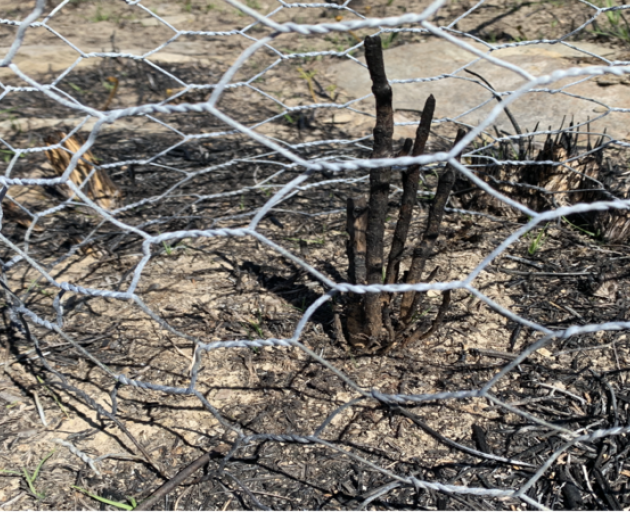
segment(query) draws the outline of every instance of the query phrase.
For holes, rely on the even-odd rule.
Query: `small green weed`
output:
[[[569,221],[566,217],[562,216],[561,219],[572,227],[594,238],[598,238],[601,234],[599,231],[595,232],[590,231],[579,226]]]
[[[623,14],[623,10],[608,10],[604,12],[606,21],[606,22],[600,25],[597,20],[592,21],[593,29],[589,31],[592,33],[601,36],[620,40],[627,44],[630,43],[630,25]],[[607,0],[604,2],[600,1],[595,3],[600,7],[610,8],[618,6],[612,0]]]
[[[431,306],[430,306],[426,308],[426,309],[419,313],[415,313],[413,314],[411,322],[414,323],[418,321],[420,319],[425,316],[430,312],[431,308]]]
[[[541,229],[535,239],[532,241],[528,247],[528,254],[531,256],[535,255],[537,251],[541,248],[546,238],[546,230],[549,224],[548,222],[543,229]]]
[[[39,285],[35,279],[31,280],[31,281],[27,290],[27,294],[28,293],[32,290],[38,291],[39,292],[45,296],[49,296],[53,295],[47,290],[43,289],[43,288],[40,284]]]
[[[302,296],[300,306],[297,306],[293,305],[292,307],[301,313],[303,313],[305,312],[307,308],[306,303],[306,298]]]
[[[385,49],[389,49],[399,34],[399,32],[390,32],[387,38],[383,38],[382,41],[382,48]]]
[[[103,87],[108,91],[110,91],[114,89],[115,88],[115,84],[111,82],[107,81],[103,81],[105,82],[102,82]]]
[[[173,252],[173,248],[170,244],[165,241],[162,242],[165,251],[168,256],[171,256]]]
[[[75,84],[72,82],[68,82],[68,84],[72,89],[81,94],[84,94],[86,91],[79,86]]]
[[[98,22],[109,21],[111,18],[111,13],[103,11],[100,5],[97,8],[95,15],[89,20],[93,22]]]
[[[167,256],[171,256],[177,248],[178,249],[187,249],[187,246],[183,243],[185,239],[183,239],[178,242],[173,245],[172,245],[167,241],[162,241],[162,245],[165,252]],[[161,233],[158,229],[158,234],[162,234]]]
[[[9,150],[0,150],[0,155],[5,163],[9,163],[15,154],[13,151]]]
[[[261,327],[258,322],[250,322],[249,325],[255,332],[258,336],[260,338],[264,338],[264,333]]]
[[[45,498],[45,494],[37,492],[35,486],[35,482],[44,463],[54,454],[55,450],[54,449],[46,455],[39,463],[36,468],[33,474],[29,474],[28,470],[24,467],[21,472],[16,471],[4,470],[0,469],[0,473],[9,474],[19,476],[23,476],[25,480],[30,491],[35,498],[40,501]]]
[[[127,497],[129,504],[113,501],[91,493],[85,489],[77,486],[73,486],[71,487],[85,494],[95,500],[106,505],[114,506],[122,510],[132,511],[137,507],[137,503],[134,497]]]

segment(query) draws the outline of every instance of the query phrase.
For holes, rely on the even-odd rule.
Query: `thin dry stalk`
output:
[[[113,85],[113,86],[107,99],[102,108],[102,110],[107,110],[111,104],[112,101],[116,95],[119,87],[119,79],[113,76],[108,76],[107,81]]]

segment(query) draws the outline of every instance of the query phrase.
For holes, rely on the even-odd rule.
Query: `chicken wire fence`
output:
[[[622,311],[592,323],[581,314],[568,315],[573,322],[540,321],[492,296],[479,283],[481,275],[497,273],[495,262],[506,256],[530,266],[520,276],[550,279],[591,274],[587,271],[560,273],[534,257],[543,227],[585,213],[622,219],[629,203],[624,192],[576,165],[606,149],[622,151],[628,143],[608,136],[596,147],[575,144],[571,154],[537,157],[532,150],[516,155],[520,142],[588,131],[587,119],[569,127],[511,133],[493,130],[494,122],[522,96],[534,90],[541,94],[572,94],[556,83],[569,79],[572,84],[602,76],[625,76],[630,66],[572,45],[571,40],[608,16],[621,16],[630,6],[574,2],[591,13],[583,23],[555,39],[491,44],[454,27],[489,3],[479,0],[461,15],[437,18],[446,2],[437,0],[416,13],[377,19],[347,3],[278,3],[266,15],[253,3],[225,2],[242,14],[241,28],[221,31],[188,31],[167,21],[141,0],[124,2],[128,8],[170,32],[165,42],[139,55],[113,50],[87,53],[54,25],[73,5],[67,0],[52,7],[40,0],[23,21],[1,19],[3,27],[15,27],[12,44],[3,57],[2,105],[14,98],[37,98],[36,109],[51,109],[51,118],[75,115],[76,123],[44,144],[47,126],[34,135],[9,128],[3,136],[2,282],[6,325],[4,343],[12,348],[5,369],[17,362],[39,365],[49,385],[114,423],[133,442],[144,462],[162,476],[171,477],[131,433],[118,412],[119,395],[132,388],[157,396],[195,397],[231,446],[219,463],[222,472],[241,454],[265,443],[321,447],[332,458],[342,456],[375,475],[348,503],[357,508],[387,504],[401,488],[408,491],[401,503],[434,507],[444,495],[458,506],[555,508],[587,502],[609,508],[626,503],[627,401],[622,380],[626,370],[618,359],[627,346],[622,334],[630,325]],[[482,190],[523,222],[452,200],[446,214],[499,223],[505,228],[469,270],[455,279],[413,284],[351,284],[339,273],[331,273],[322,259],[308,258],[307,244],[278,234],[293,218],[304,224],[345,217],[345,204],[321,199],[337,190],[346,196],[366,192],[369,170],[392,166],[395,171],[419,164],[426,173],[441,173],[448,163],[468,186]],[[353,61],[358,72],[366,73],[359,30],[392,41],[394,33],[432,36],[469,53],[469,63],[444,76],[409,76],[392,82],[418,84],[465,76],[465,69],[482,59],[523,80],[519,89],[497,93],[487,84],[488,99],[453,117],[433,120],[434,130],[460,123],[468,130],[460,143],[420,155],[370,159],[371,134],[307,133],[320,112],[353,112],[373,122],[373,115],[360,101],[373,101],[370,95],[343,102],[302,69],[300,81],[314,101],[295,105],[265,91],[260,84],[282,64],[320,59]],[[362,384],[346,369],[353,352],[327,357],[323,348],[315,348],[308,337],[318,312],[349,294],[410,292],[459,292],[484,304],[505,321],[499,345],[525,328],[532,338],[517,351],[501,353],[505,363],[485,368],[474,386],[404,393]],[[262,250],[306,277],[311,299],[302,304],[290,336],[270,336],[255,319],[249,322],[251,335],[231,337],[207,327],[206,336],[169,315],[151,297],[156,261],[166,274],[180,275],[188,253],[223,239],[246,239],[253,243],[236,256],[243,260]],[[256,356],[263,347],[283,352],[290,346],[346,390],[321,411],[308,410],[310,426],[256,432],[230,417],[199,384],[225,378],[204,356],[239,349]],[[429,432],[451,455],[454,474],[436,473],[416,453],[415,466],[390,464],[342,437],[333,427],[365,404],[412,419],[411,428]],[[166,375],[136,370],[152,364],[130,350],[127,371],[116,371],[115,364],[85,344],[79,326],[91,324],[105,333],[128,313],[193,346],[188,368],[183,367],[179,385],[166,385]],[[64,85],[91,58],[108,65],[140,64],[151,72],[126,79],[146,82],[159,75],[171,80],[165,99],[114,108],[100,108]],[[511,380],[525,374],[524,366],[542,351],[572,344],[564,353],[602,353],[610,368],[591,377],[603,386],[597,400],[558,380],[540,381],[536,395],[510,395]],[[475,449],[463,438],[446,439],[439,423],[455,404],[468,405],[478,400],[512,420],[503,425],[507,437],[534,432],[545,450],[529,452],[523,447],[494,451],[478,438]],[[591,179],[588,186],[600,194],[581,201],[553,201],[550,208],[536,208],[515,191],[523,184],[502,175],[494,180],[483,179],[489,163],[500,169],[545,165]],[[237,36],[246,45],[222,73],[189,79],[153,57],[186,36],[216,41],[217,47]],[[599,61],[599,65],[565,68],[539,76],[494,55],[499,49],[544,44],[564,45]],[[29,74],[17,60],[27,35],[45,31],[76,52],[75,62],[49,80]],[[284,47],[283,37],[297,34],[316,39],[342,34],[351,36],[345,49],[306,51]],[[89,388],[52,354],[59,343],[99,374],[99,387]],[[575,421],[529,405],[537,401],[562,398],[581,407],[599,407]],[[252,486],[236,480],[245,506],[265,509],[286,506],[257,494]],[[280,20],[296,8],[306,13],[333,11],[336,21],[311,24]],[[425,405],[441,408],[433,431],[413,414]],[[86,257],[97,264],[87,274],[67,279],[69,267]],[[59,175],[32,173],[47,155],[56,155]],[[106,457],[93,457],[63,440],[97,474]],[[254,97],[274,104],[255,119],[247,113]],[[134,156],[133,132],[150,134],[151,144]],[[490,104],[492,109],[477,125],[459,119]],[[509,249],[526,238],[530,259],[510,256]],[[181,128],[186,117],[211,119],[214,124]],[[32,114],[10,104],[13,124]],[[600,120],[629,109],[607,106]],[[433,196],[430,179],[418,197],[424,201]],[[525,190],[549,192],[545,184],[529,183]],[[228,148],[209,159],[207,147]],[[270,59],[264,65],[251,65],[262,53]],[[248,172],[249,185],[230,178]],[[120,267],[122,249],[133,263]],[[390,199],[395,202],[401,189],[393,184]],[[96,268],[111,275],[91,280]],[[473,474],[484,471],[493,477],[479,479]],[[106,306],[77,308],[92,301]],[[138,125],[121,121],[143,120],[142,133]],[[615,177],[622,181],[623,169],[616,167]],[[117,315],[108,318],[106,311],[114,306]],[[606,333],[605,345],[593,333]],[[237,263],[235,286],[241,281]],[[101,70],[95,81],[107,80]],[[117,127],[125,133],[115,140]],[[600,104],[599,98],[580,98]]]

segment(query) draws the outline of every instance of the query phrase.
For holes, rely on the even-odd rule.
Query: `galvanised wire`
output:
[[[576,0],[593,11],[591,17],[580,26],[558,38],[499,44],[493,44],[453,27],[488,2],[481,0],[447,25],[437,26],[431,21],[446,0],[435,0],[422,12],[387,18],[365,17],[346,3],[293,3],[277,0],[278,7],[266,15],[236,0],[223,1],[255,20],[244,28],[221,31],[182,31],[137,0],[124,1],[172,32],[170,39],[141,55],[119,52],[85,52],[49,24],[63,14],[71,0],[64,0],[40,21],[46,7],[46,0],[37,0],[34,10],[23,20],[0,19],[0,25],[17,28],[15,38],[0,62],[0,67],[9,68],[26,86],[1,84],[0,101],[12,92],[37,92],[84,118],[67,136],[77,133],[89,120],[96,121],[80,149],[73,155],[62,176],[55,178],[26,178],[11,176],[21,157],[50,147],[17,148],[0,138],[12,156],[0,181],[2,198],[13,185],[40,187],[65,184],[75,196],[36,214],[12,199],[33,221],[21,246],[0,233],[0,241],[12,255],[2,263],[2,285],[12,324],[34,340],[40,359],[55,377],[58,387],[72,391],[100,414],[115,419],[118,388],[128,386],[170,394],[196,396],[205,408],[225,427],[238,436],[222,467],[241,449],[259,441],[322,445],[389,477],[393,482],[367,495],[364,505],[400,486],[466,495],[519,499],[543,511],[546,507],[525,493],[540,480],[558,458],[574,446],[630,432],[627,426],[578,432],[548,422],[491,394],[491,390],[533,353],[553,341],[599,331],[629,330],[630,322],[616,320],[556,329],[528,320],[497,303],[473,285],[474,280],[520,238],[540,224],[578,213],[630,208],[630,201],[607,194],[610,200],[566,206],[540,213],[497,191],[454,157],[482,133],[494,144],[519,138],[514,135],[495,137],[488,130],[506,107],[528,92],[564,95],[592,103],[606,110],[589,122],[629,109],[609,106],[598,98],[579,96],[566,89],[597,75],[623,76],[630,73],[630,61],[614,61],[566,41],[603,17],[630,9],[630,5],[603,6],[582,0]],[[341,56],[365,66],[350,53],[362,44],[358,43],[343,51],[317,51],[286,53],[272,45],[279,35],[292,33],[320,37],[333,33],[346,33],[367,27],[378,33],[410,32],[435,35],[470,53],[470,61],[450,74],[429,77],[391,80],[395,83],[420,83],[459,78],[491,89],[475,79],[455,75],[483,59],[526,80],[518,90],[496,93],[500,101],[480,123],[471,127],[464,139],[452,150],[419,156],[371,160],[344,153],[343,148],[369,150],[363,137],[290,143],[261,134],[257,129],[292,114],[325,109],[346,110],[374,117],[354,107],[369,96],[341,103],[329,102],[293,107],[256,87],[255,81],[286,60],[309,57]],[[333,280],[259,231],[260,222],[273,211],[310,216],[338,213],[338,209],[315,214],[281,207],[290,197],[321,187],[365,182],[367,170],[385,166],[442,165],[447,163],[498,200],[530,217],[530,221],[515,230],[462,280],[434,283],[359,286]],[[475,389],[423,394],[387,394],[375,388],[364,389],[345,372],[301,342],[305,328],[317,309],[340,293],[396,292],[464,289],[506,318],[540,333],[543,337],[523,350],[487,382]],[[422,403],[482,398],[537,425],[555,432],[567,442],[555,451],[520,488],[488,489],[426,481],[411,475],[400,475],[321,437],[336,416],[362,401],[399,406]],[[136,292],[157,246],[184,239],[209,239],[247,236],[297,265],[322,285],[325,291],[304,312],[291,338],[239,339],[210,342],[182,332],[145,304]],[[352,389],[355,396],[328,415],[310,436],[289,433],[245,435],[239,426],[228,421],[196,387],[202,371],[201,355],[212,350],[227,350],[237,347],[296,348],[336,375]],[[132,302],[162,328],[196,344],[187,387],[168,386],[132,378],[108,368],[63,330],[64,312],[63,296],[66,292],[85,297],[98,297]],[[124,234],[142,238],[142,251],[125,292],[91,287],[57,280],[50,271],[96,237],[97,228],[50,264],[39,262],[28,247],[36,222],[77,205],[85,205]],[[151,156],[95,165],[113,172],[131,165],[150,165],[182,176],[160,194],[108,211],[96,204],[84,191],[85,182],[77,186],[68,178],[108,125],[134,117],[145,117],[181,139]],[[152,103],[100,112],[67,95],[58,87],[82,61],[95,58],[136,60],[182,85],[172,100],[191,91],[209,91],[207,102],[173,104]],[[197,205],[209,200],[236,196],[257,190],[275,190],[272,196],[258,210],[216,217],[210,229],[182,230],[151,234],[145,229],[171,219],[153,219],[134,226],[122,220],[120,214],[176,197],[183,185],[200,176],[227,170],[242,164],[278,166],[279,170],[270,177],[225,192],[185,194],[194,201],[180,209],[175,218],[194,217]],[[250,44],[217,82],[187,83],[151,58],[182,36],[226,38],[243,36]],[[50,368],[28,324],[55,332],[96,365],[111,381],[110,406],[104,407],[68,381],[61,372]],[[45,29],[78,53],[77,60],[48,84],[39,83],[13,62],[29,30]],[[262,155],[231,159],[192,171],[164,165],[157,160],[190,141],[229,139],[236,137],[253,140],[266,150]],[[559,44],[601,61],[602,65],[557,70],[541,77],[492,55],[498,50],[542,43]],[[276,104],[283,111],[248,126],[234,120],[218,106],[226,91],[245,88]],[[35,270],[40,280],[59,290],[52,304],[51,320],[34,311],[9,285],[10,275],[20,267]],[[209,133],[186,134],[155,115],[181,114],[207,113],[224,122],[230,128]],[[351,13],[360,19],[317,24],[279,23],[273,18],[286,9],[322,9]],[[271,51],[277,59],[246,81],[233,81],[236,75],[262,48]],[[54,439],[83,460],[98,474],[94,460],[66,441]],[[303,150],[331,146],[341,148],[314,158],[301,156]],[[234,228],[216,227],[219,222],[251,218],[248,227]],[[491,98],[452,119],[436,119],[436,125],[457,120],[496,100]],[[530,464],[472,450],[481,456],[526,467]],[[587,152],[564,162],[530,161],[526,163],[567,165]],[[518,162],[483,156],[497,165],[510,165]],[[260,508],[265,508],[237,478],[230,474]],[[607,144],[622,148],[630,145],[625,141],[610,139]],[[560,130],[539,130],[525,135],[557,134]],[[254,28],[272,31],[258,40]],[[332,173],[335,178],[313,180],[320,173]],[[555,82],[574,77],[572,82],[554,88]],[[478,148],[463,156],[482,155],[484,148]],[[466,39],[484,45],[485,51],[468,43]],[[454,208],[455,212],[492,216]]]

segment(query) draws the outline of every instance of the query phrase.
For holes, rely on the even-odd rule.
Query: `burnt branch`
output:
[[[393,152],[393,114],[392,99],[393,95],[392,90],[387,78],[385,68],[382,49],[382,45],[380,36],[365,37],[364,45],[366,60],[372,82],[372,91],[374,95],[376,103],[376,124],[373,132],[374,138],[372,158],[387,158],[392,156]]]
[[[427,338],[436,332],[443,320],[450,305],[451,291],[447,289],[443,294],[442,302],[440,306],[437,314],[430,327],[426,332],[422,332],[420,328],[416,329],[412,334],[402,341],[401,349],[403,349],[410,345]]]
[[[364,44],[367,64],[373,84],[372,89],[376,102],[376,124],[373,131],[374,139],[372,158],[390,158],[393,154],[393,121],[392,90],[386,76],[380,36],[366,37]],[[370,193],[366,237],[366,276],[368,284],[378,284],[382,283],[384,234],[388,203],[391,167],[385,167],[370,170]],[[369,336],[376,339],[380,337],[382,324],[381,309],[381,293],[369,293],[364,297],[366,322]]]
[[[403,191],[398,219],[389,255],[385,283],[390,284],[397,283],[400,264],[402,258],[416,200],[420,175],[420,165],[413,165],[408,170],[403,172],[402,178],[403,184]],[[431,94],[425,103],[420,122],[416,132],[416,137],[412,156],[420,156],[424,151],[429,136],[431,124],[435,108],[435,99]]]
[[[430,208],[427,226],[421,242],[414,250],[411,266],[407,275],[406,284],[421,282],[422,274],[426,264],[438,238],[445,206],[454,183],[456,175],[453,167],[449,164],[439,179],[435,196]],[[420,293],[413,291],[403,293],[400,317],[403,329],[411,323],[413,315],[418,305]],[[458,144],[466,132],[459,128],[454,144]]]
[[[347,253],[349,262],[348,279],[351,284],[361,285],[366,284],[366,231],[368,214],[367,209],[367,200],[363,198],[347,198],[347,230],[349,237],[347,244]],[[364,332],[365,321],[363,310],[364,297],[359,294],[350,293],[348,297],[347,318],[348,341],[351,346],[365,346],[365,341],[367,337]]]
[[[518,141],[519,149],[519,159],[524,161],[526,154],[523,137],[519,137],[523,134],[522,133],[520,126],[511,112],[506,105],[503,110],[510,121],[517,135],[519,135]],[[479,74],[470,70],[466,69],[465,71],[470,74],[478,78],[485,84],[489,87],[492,93],[495,98],[500,104],[502,101],[502,97],[497,93],[495,88],[483,77]]]

